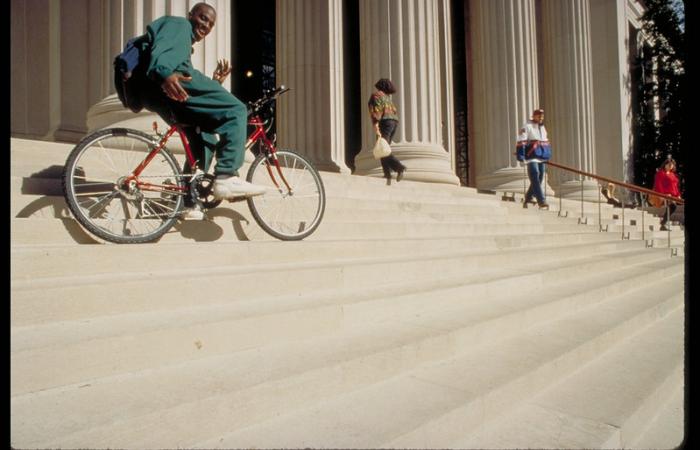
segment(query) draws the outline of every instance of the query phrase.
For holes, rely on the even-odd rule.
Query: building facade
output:
[[[486,190],[523,190],[524,171],[513,156],[517,131],[536,106],[544,108],[556,162],[623,181],[632,180],[633,124],[636,55],[640,46],[643,5],[640,0],[259,0],[208,0],[217,11],[217,23],[211,35],[194,46],[193,64],[210,76],[220,58],[230,59],[234,72],[224,85],[243,99],[265,86],[283,84],[293,88],[277,105],[277,143],[308,155],[321,170],[381,177],[381,168],[371,155],[373,136],[366,105],[377,78],[390,77],[399,88],[393,96],[401,117],[393,149],[407,168],[407,180],[467,185]],[[114,93],[112,60],[129,38],[144,32],[146,24],[163,15],[185,15],[196,1],[180,0],[11,0],[11,135],[18,137],[76,142],[90,131],[114,125],[149,130],[156,117],[145,111],[137,115],[122,108]],[[554,188],[567,197],[598,199],[596,183],[564,174]]]

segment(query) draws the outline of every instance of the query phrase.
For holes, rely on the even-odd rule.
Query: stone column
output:
[[[438,13],[440,36],[440,67],[441,71],[440,90],[440,94],[442,101],[442,132],[443,146],[447,151],[450,156],[450,164],[451,172],[456,174],[457,160],[455,145],[455,133],[453,96],[453,75],[451,10],[449,1],[438,1]]]
[[[278,126],[278,139],[280,147],[294,149],[310,158],[319,170],[350,173],[345,163],[344,142],[343,47],[342,0],[276,0],[277,16],[276,82],[292,89],[277,102]]]
[[[10,40],[11,45],[10,60],[10,131],[13,136],[30,138],[51,139],[61,120],[61,25],[60,18],[61,4],[48,0],[12,0],[9,5],[12,13]]]
[[[121,126],[151,132],[153,120],[158,122],[160,128],[164,130],[168,127],[158,116],[145,110],[137,114],[123,108],[115,93],[113,79],[113,59],[122,49],[128,39],[146,32],[146,26],[154,20],[165,15],[185,17],[195,2],[186,0],[102,0],[90,2],[91,25],[89,31],[89,44],[90,60],[96,62],[91,68],[91,79],[100,80],[99,86],[93,88],[94,102],[87,115],[87,122],[89,131],[110,127]],[[225,0],[210,0],[206,2],[214,7],[217,12],[217,20],[214,29],[204,40],[194,45],[192,60],[194,67],[210,77],[213,73],[218,59],[226,58],[230,60],[230,31],[229,2]],[[181,148],[178,139],[170,139],[169,148]],[[230,90],[230,76],[223,85]]]
[[[532,110],[540,106],[538,82],[537,49],[535,7],[534,0],[471,0],[470,5],[470,36],[472,44],[471,72],[472,80],[470,88],[472,99],[472,143],[475,157],[476,175],[476,186],[481,189],[522,192],[524,188],[525,171],[513,156],[518,131],[530,116]]]
[[[460,184],[452,169],[451,157],[443,141],[443,102],[447,100],[441,95],[440,20],[440,4],[447,0],[360,0],[360,42],[362,91],[359,100],[362,104],[363,149],[355,158],[356,174],[382,177],[382,170],[379,161],[374,159],[371,152],[375,138],[367,110],[367,103],[376,81],[381,78],[390,78],[398,89],[392,98],[397,106],[400,120],[392,148],[397,157],[408,169],[404,178],[412,180],[452,184]]]
[[[594,129],[590,21],[590,9],[589,0],[542,0],[543,30],[545,103],[544,101],[545,118],[553,151],[553,160],[568,166],[593,173],[596,168],[594,145]],[[581,177],[568,172],[549,170],[550,184],[563,198],[580,199],[582,187]],[[583,179],[583,198],[587,200],[598,201],[598,184],[593,180]]]

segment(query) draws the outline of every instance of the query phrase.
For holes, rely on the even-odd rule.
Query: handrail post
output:
[[[666,213],[665,217],[669,220],[666,221],[667,235],[668,239],[667,240],[669,249],[671,246],[671,229],[669,225],[668,227],[668,222],[670,222],[670,202],[666,201],[665,202],[666,209]]]
[[[561,191],[562,180],[561,171],[558,177],[558,185],[559,205],[559,213],[558,211],[559,216],[563,216],[562,211],[563,202],[562,201],[562,189]]]
[[[527,172],[527,163],[524,163],[523,166],[524,171],[523,184],[523,200],[524,206],[526,206],[526,202],[527,186],[527,179],[529,178]]]
[[[584,216],[584,179],[582,175],[581,177],[581,222],[583,222]]]
[[[643,239],[646,243],[645,234],[645,213],[646,211],[642,208],[641,207],[642,223],[642,241]],[[640,202],[642,199],[641,194],[640,196]]]
[[[623,201],[621,202],[622,210],[622,237],[621,237],[624,241],[625,237],[625,228],[626,224],[625,215],[625,202]]]
[[[599,221],[598,219],[599,225],[599,232],[602,232],[602,217],[601,198],[601,189],[599,186],[598,191],[598,211]]]
[[[543,186],[541,186],[542,191],[545,198],[545,202],[546,202],[547,188],[547,175],[548,177],[547,170],[547,166],[546,161],[544,164],[543,162],[542,170],[544,171],[543,182]]]

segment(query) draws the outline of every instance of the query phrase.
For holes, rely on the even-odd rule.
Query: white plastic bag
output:
[[[373,155],[375,159],[379,159],[391,155],[391,149],[390,145],[387,140],[380,136],[377,140],[373,149]]]

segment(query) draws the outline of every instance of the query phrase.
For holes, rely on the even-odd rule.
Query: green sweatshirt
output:
[[[193,73],[194,69],[191,62],[192,45],[194,36],[191,23],[184,17],[163,16],[147,26],[147,33],[149,37],[151,57],[149,66],[147,70],[147,76],[156,81],[161,82],[174,72],[178,72],[189,75]]]

